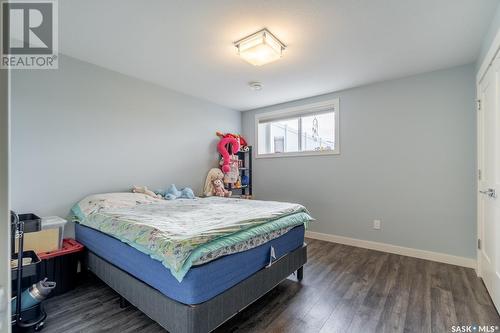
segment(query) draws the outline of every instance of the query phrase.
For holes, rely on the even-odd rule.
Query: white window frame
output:
[[[255,144],[257,149],[254,149],[255,153],[255,158],[272,158],[287,157],[310,156],[335,155],[340,154],[340,135],[339,131],[340,125],[340,115],[339,98],[336,98],[320,102],[291,107],[275,111],[264,113],[259,113],[255,115]],[[258,145],[259,137],[259,122],[266,121],[277,120],[287,118],[291,118],[328,110],[329,109],[334,109],[335,131],[335,146],[333,150],[306,151],[294,152],[263,154],[259,154],[259,149]]]

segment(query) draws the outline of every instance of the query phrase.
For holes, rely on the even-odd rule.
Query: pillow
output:
[[[164,200],[154,198],[148,195],[141,193],[134,193],[127,192],[123,193],[112,193],[98,194],[87,196],[72,207],[70,215],[70,220],[80,222],[93,213],[95,213],[103,209],[115,208],[132,207],[141,204],[146,204],[160,202]]]

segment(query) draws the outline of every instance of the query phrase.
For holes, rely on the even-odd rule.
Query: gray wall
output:
[[[179,93],[71,58],[63,56],[60,60],[59,70],[15,71],[12,78],[12,208],[20,212],[33,212],[43,216],[54,215],[66,216],[73,204],[88,194],[127,190],[133,185],[146,185],[153,189],[164,188],[173,182],[181,186],[190,186],[200,194],[208,169],[215,165],[217,160],[215,131],[240,131],[241,113]]]
[[[476,70],[478,70],[484,60],[487,53],[497,33],[500,28],[500,3],[495,12],[495,16],[494,16],[487,32],[483,39],[481,46],[480,53],[477,60],[476,65]]]
[[[8,71],[0,69],[0,245],[0,287],[10,296],[10,235],[9,210],[8,193],[9,149],[9,126],[8,103]],[[0,313],[0,332],[7,332],[10,325],[10,302],[6,301],[11,297],[6,295],[0,301],[8,303],[7,311],[4,313]]]
[[[243,133],[250,142],[254,143],[254,117],[257,112],[265,112],[336,97],[340,97],[340,156],[328,156],[255,159],[255,193],[258,199],[291,201],[303,203],[319,221],[311,224],[311,231],[326,233],[467,257],[475,257],[476,224],[475,219],[475,156],[474,65],[464,66],[371,85],[256,110],[244,112],[242,121]],[[372,230],[373,219],[382,219],[382,231]]]

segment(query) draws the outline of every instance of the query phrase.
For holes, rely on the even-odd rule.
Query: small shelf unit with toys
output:
[[[232,197],[236,198],[240,198],[251,199],[253,194],[252,193],[252,146],[247,146],[245,151],[240,151],[237,153],[239,166],[238,165],[239,177],[238,182],[225,184],[225,188],[230,191],[232,191]]]

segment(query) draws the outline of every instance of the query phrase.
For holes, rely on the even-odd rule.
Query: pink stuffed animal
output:
[[[230,172],[230,163],[231,157],[228,151],[228,145],[231,145],[231,150],[232,154],[236,154],[239,151],[240,147],[240,141],[235,138],[231,137],[225,137],[220,140],[218,144],[218,150],[219,152],[222,156],[222,170],[225,174],[226,173]]]
[[[213,186],[214,194],[215,196],[226,197],[230,197],[232,194],[232,192],[225,189],[224,186],[223,181],[220,179],[215,179],[213,182]]]

